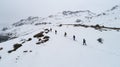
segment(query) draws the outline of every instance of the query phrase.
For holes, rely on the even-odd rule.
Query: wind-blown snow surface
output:
[[[0,44],[1,47],[3,47],[3,50],[0,51],[0,55],[2,58],[0,61],[0,67],[118,67],[120,66],[119,61],[120,63],[120,53],[119,55],[120,49],[120,45],[119,39],[120,41],[119,35],[120,37],[120,32],[112,31],[105,31],[101,32],[93,29],[77,27],[67,26],[60,27],[54,26],[52,26],[48,27],[53,29],[53,31],[47,34],[46,35],[50,36],[50,40],[44,44],[36,45],[37,39],[32,37],[34,36],[34,35],[43,30],[43,28],[40,28],[40,29],[28,35],[17,38]],[[27,38],[32,38],[32,40],[23,44],[24,45],[14,52],[9,54],[7,51],[11,50],[14,44],[17,43],[21,43],[20,39],[29,39]],[[103,44],[98,43],[97,39],[99,38],[103,38],[104,40]],[[85,38],[86,40],[87,46],[82,45],[82,39]],[[72,37],[74,34],[76,37],[76,41],[73,40]],[[32,50],[32,52],[30,52],[24,53],[25,50]],[[64,32],[67,32],[67,36],[65,38],[64,36]],[[57,34],[54,33],[54,30],[57,30]],[[49,26],[45,27],[44,28],[49,28],[47,27]]]

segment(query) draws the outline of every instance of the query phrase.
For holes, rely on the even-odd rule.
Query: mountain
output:
[[[96,15],[88,10],[84,10],[86,11],[66,11],[60,12],[55,15],[51,15],[45,18],[37,17],[33,17],[31,16],[25,19],[21,19],[21,20],[17,22],[12,24],[12,25],[8,27],[4,27],[2,30],[3,33],[9,35],[9,37],[13,39],[14,38],[21,36],[26,35],[30,33],[39,28],[39,26],[52,25],[67,24],[81,23],[90,21],[89,19],[93,17],[94,16]]]
[[[0,67],[118,67],[120,66],[119,61],[120,63],[120,53],[119,55],[120,41],[119,43],[120,38],[117,36],[120,36],[119,19],[119,12],[120,6],[116,5],[118,6],[115,6],[111,9],[101,13],[100,14],[96,14],[88,10],[80,11],[66,11],[60,12],[54,15],[48,15],[50,16],[44,18],[40,17],[31,17],[31,16],[25,19],[23,19],[15,23],[8,27],[6,27],[1,30],[0,39],[2,43],[0,43]],[[5,40],[2,38],[6,38]]]
[[[120,27],[120,22],[119,24],[120,18],[119,14],[120,16],[120,6],[118,5],[115,6],[108,10],[99,14],[91,20],[92,23],[96,23],[107,26],[111,26]]]

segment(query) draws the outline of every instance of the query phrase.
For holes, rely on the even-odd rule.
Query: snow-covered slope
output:
[[[28,17],[27,19],[23,19],[18,22],[15,23],[9,27],[5,28],[3,28],[2,35],[5,34],[5,35],[10,37],[11,39],[5,42],[1,43],[0,44],[0,67],[120,67],[120,53],[119,55],[120,49],[120,44],[119,40],[120,32],[119,33],[120,28],[117,28],[120,26],[119,19],[119,12],[120,6],[116,6],[111,9],[112,10],[107,10],[106,12],[99,14],[92,13],[92,12],[88,10],[84,11],[64,11],[59,13],[55,15],[51,15],[45,18],[37,17]],[[86,44],[85,46],[83,43],[84,39]],[[65,33],[66,31],[67,35],[65,37]],[[74,24],[78,24],[77,26]],[[99,25],[95,24],[100,24],[100,27]],[[75,36],[75,38],[72,37]],[[112,27],[114,28],[109,28]]]
[[[120,36],[120,32],[113,31],[101,32],[93,29],[89,29],[78,27],[67,26],[59,27],[53,26],[55,27],[50,27],[52,28],[52,32],[47,33],[49,34],[45,34],[43,35],[48,36],[51,38],[46,43],[40,44],[37,45],[38,39],[33,37],[33,36],[41,31],[43,31],[43,29],[40,29],[28,35],[17,38],[0,44],[0,48],[1,47],[4,49],[0,51],[0,56],[2,57],[0,61],[0,66],[3,67],[42,67],[82,67],[80,66],[85,67],[118,67],[120,66],[119,61],[120,63],[120,56],[119,51],[120,45],[119,47],[120,41],[119,43],[120,38],[117,37]],[[13,49],[13,45],[17,43],[21,43],[24,41],[26,42],[22,44],[22,46],[15,51],[11,53],[8,53],[8,51]],[[104,39],[103,44],[99,43],[96,39],[100,38]],[[86,40],[87,46],[83,45],[82,46],[82,42],[84,37]],[[74,34],[76,37],[76,41],[74,41],[72,37]],[[65,38],[64,36],[64,32],[67,32],[67,36]],[[33,39],[30,41],[25,41],[31,38]],[[57,34],[54,33],[54,30],[57,30]]]
[[[120,27],[120,5],[117,5],[111,8],[111,9],[101,13],[102,14],[99,14],[92,19],[91,21],[93,24],[96,23],[107,26],[111,26],[112,28],[112,26],[116,27]]]
[[[67,24],[72,24],[77,23],[77,24],[86,22],[90,22],[90,19],[96,15],[88,10],[84,10],[86,11],[66,11],[60,12],[55,15],[51,15],[45,18],[37,17],[31,17],[31,16],[25,19],[21,19],[21,20],[17,22],[12,24],[12,25],[8,27],[4,27],[1,32],[4,33],[8,34],[11,38],[14,38],[25,35],[31,32],[32,32],[40,27],[44,27],[45,25],[49,25],[54,26],[52,25]]]

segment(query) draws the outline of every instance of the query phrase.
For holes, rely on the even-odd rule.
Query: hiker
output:
[[[102,38],[98,38],[97,41],[102,44],[103,44],[103,39]]]
[[[73,40],[75,40],[75,35],[73,35]]]
[[[87,45],[86,42],[85,38],[84,40],[83,38],[83,45]]]
[[[50,28],[51,33],[52,32],[52,28]]]
[[[55,34],[57,34],[57,30],[55,30]]]
[[[68,36],[67,35],[66,31],[64,34],[64,37]]]

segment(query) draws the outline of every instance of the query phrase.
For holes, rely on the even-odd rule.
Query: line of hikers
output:
[[[83,45],[87,45],[86,42],[85,38],[84,40],[83,38]],[[73,39],[75,42],[76,38],[75,35],[73,35]]]
[[[97,41],[102,44],[103,44],[103,39],[102,38],[98,38]],[[87,45],[86,40],[87,39],[83,38],[83,45]],[[77,36],[73,35],[73,40],[76,41],[76,37]],[[67,35],[66,31],[64,34],[64,37],[68,36]],[[48,30],[52,32],[52,28],[51,28]],[[54,34],[57,34],[57,30],[53,31],[56,33]]]
[[[86,42],[85,38],[84,40],[83,38],[83,45],[87,45]],[[75,42],[76,38],[75,35],[73,35],[73,39]],[[64,37],[68,36],[67,35],[66,31],[64,34]],[[55,30],[55,34],[57,34],[57,30]]]

